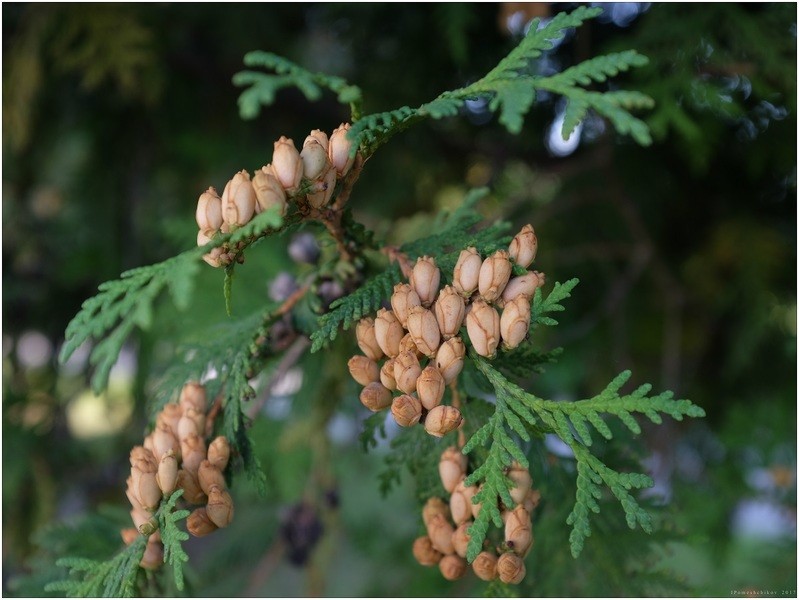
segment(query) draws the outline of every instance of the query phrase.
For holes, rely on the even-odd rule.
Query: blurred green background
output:
[[[644,427],[640,452],[656,482],[649,501],[661,506],[662,531],[652,538],[600,524],[619,515],[604,507],[582,559],[570,559],[564,507],[547,504],[547,487],[556,498],[556,483],[537,481],[545,494],[522,596],[733,595],[796,596],[796,4],[607,3],[603,15],[576,31],[530,66],[540,74],[552,73],[598,54],[632,48],[650,57],[650,64],[609,84],[648,93],[657,105],[644,115],[656,142],[645,149],[616,134],[599,118],[590,117],[566,143],[554,133],[563,107],[556,98],[539,95],[520,136],[510,136],[478,102],[458,118],[420,125],[395,138],[369,161],[351,201],[356,217],[391,242],[422,234],[433,213],[456,204],[468,188],[489,185],[493,194],[480,207],[486,218],[535,224],[540,246],[537,264],[550,282],[581,278],[557,329],[536,333],[543,347],[564,346],[561,361],[528,386],[539,396],[573,400],[597,393],[619,371],[631,368],[635,385],[648,381],[704,407],[706,420]],[[162,260],[194,245],[196,198],[209,184],[220,189],[234,172],[266,164],[280,134],[300,141],[314,127],[330,132],[349,116],[330,96],[310,105],[298,91],[286,90],[254,121],[239,120],[232,78],[250,49],[276,52],[308,68],[342,76],[364,89],[366,113],[415,106],[480,77],[517,43],[530,19],[572,9],[576,4],[21,4],[3,3],[3,594],[39,596],[56,558],[70,552],[104,559],[119,547],[118,526],[127,518],[123,492],[128,450],[141,440],[146,423],[145,402],[180,342],[202,338],[225,317],[221,273],[204,268],[190,311],[177,314],[166,297],[151,329],[129,341],[102,398],[88,392],[86,351],[60,366],[56,358],[67,322],[100,284],[127,269]],[[334,355],[308,357],[269,401],[252,432],[270,482],[267,498],[259,499],[242,478],[234,487],[238,515],[230,528],[186,545],[192,558],[188,593],[198,596],[480,596],[487,587],[472,576],[452,584],[414,562],[409,550],[420,524],[412,480],[406,476],[385,498],[377,490],[387,444],[363,454],[357,437],[363,415],[344,365],[355,345],[342,338]],[[287,255],[284,236],[252,249],[234,284],[234,315],[243,316],[268,300],[269,283],[280,271],[303,272]],[[658,575],[637,575],[639,583],[607,577],[603,561],[619,561],[625,546],[642,549]],[[324,534],[306,553],[285,531],[306,522]],[[323,503],[300,510],[307,479],[322,473]],[[337,393],[335,408],[321,412],[317,397]],[[573,493],[573,479],[561,473],[564,499]],[[176,592],[151,581],[153,593],[170,595]]]

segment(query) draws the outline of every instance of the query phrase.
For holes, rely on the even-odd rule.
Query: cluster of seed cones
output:
[[[135,527],[122,530],[121,534],[126,544],[130,544],[140,534],[149,535],[147,547],[141,562],[142,567],[154,569],[163,564],[163,550],[157,521],[154,517],[162,498],[171,494],[178,488],[183,489],[183,498],[191,505],[201,505],[188,516],[187,527],[191,535],[202,536],[231,523],[234,512],[233,501],[228,491],[223,473],[229,461],[230,447],[227,439],[221,436],[206,444],[211,424],[207,418],[207,400],[204,386],[191,382],[182,387],[178,403],[167,403],[157,417],[155,429],[144,440],[143,445],[134,447],[130,454],[131,474],[127,481],[127,496],[132,506],[131,515]]]
[[[466,348],[459,334],[464,320],[471,344],[479,355],[493,357],[501,340],[506,349],[518,346],[528,333],[530,319],[530,301],[536,289],[544,284],[544,274],[534,271],[511,279],[513,263],[527,268],[536,255],[537,239],[531,225],[526,225],[513,239],[508,250],[499,250],[485,259],[472,247],[463,250],[454,269],[453,283],[440,290],[441,274],[433,258],[424,255],[418,259],[411,272],[409,282],[396,285],[390,301],[392,309],[379,309],[375,318],[367,317],[360,320],[356,328],[357,342],[364,355],[352,356],[348,365],[352,377],[364,387],[360,395],[361,403],[374,412],[389,408],[398,425],[409,426],[422,423],[429,434],[440,437],[460,426],[463,419],[458,407],[442,405],[445,387],[454,381],[462,369]],[[494,305],[504,308],[501,318]]]
[[[249,222],[256,214],[276,207],[284,215],[287,209],[287,200],[291,198],[306,207],[318,209],[328,204],[333,194],[337,181],[345,176],[353,166],[355,158],[350,156],[352,144],[346,137],[351,125],[342,123],[330,136],[320,130],[313,130],[305,139],[302,150],[298,151],[292,139],[283,136],[275,142],[272,162],[259,169],[252,178],[246,170],[239,171],[226,185],[220,198],[215,188],[210,187],[199,197],[196,213],[196,220],[199,228],[197,242],[199,246],[205,245],[218,233],[229,233]],[[239,248],[223,247],[214,249],[203,257],[205,261],[215,267],[224,266],[232,262]]]
[[[473,503],[472,499],[478,491],[477,487],[464,485],[467,468],[467,457],[455,447],[449,447],[443,452],[439,464],[439,471],[443,487],[451,494],[448,506],[441,498],[430,498],[423,507],[422,516],[428,534],[415,539],[413,546],[414,557],[423,566],[438,566],[443,576],[450,581],[464,577],[469,567],[466,561],[467,547],[470,540],[469,529],[481,509],[481,505]],[[488,547],[478,554],[472,564],[472,570],[482,580],[489,581],[499,578],[503,583],[518,584],[524,579],[526,572],[524,561],[533,544],[531,513],[540,501],[540,494],[531,488],[532,480],[528,471],[514,462],[506,475],[517,486],[510,490],[511,496],[517,505],[513,510],[503,510],[502,515],[504,525],[504,542],[497,548]],[[491,545],[486,542],[483,547]]]

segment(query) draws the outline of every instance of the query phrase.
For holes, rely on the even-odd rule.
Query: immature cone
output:
[[[318,129],[316,129],[311,131],[309,135],[305,139],[303,144],[304,146],[308,144],[312,141],[319,143],[327,152],[329,144],[329,139],[326,133]]]
[[[541,499],[541,495],[539,491],[531,489],[524,498],[523,505],[530,515],[539,504]]]
[[[196,474],[185,469],[185,462],[184,467],[178,471],[177,487],[184,489],[183,498],[191,504],[204,504],[207,499],[205,494],[201,488]]]
[[[390,390],[378,382],[374,382],[367,385],[361,392],[359,398],[362,404],[371,411],[377,412],[389,407],[392,402],[392,395]]]
[[[157,520],[155,526],[151,524],[154,520],[152,514],[142,509],[134,508],[129,513],[134,524],[134,525],[139,533],[150,532],[157,528]]]
[[[375,321],[375,335],[378,345],[381,349],[388,357],[393,358],[399,354],[400,350],[400,343],[405,334],[405,332],[401,323],[392,311],[384,309],[378,309]]]
[[[531,314],[530,302],[527,296],[519,296],[506,304],[500,319],[500,332],[504,348],[511,349],[516,348],[525,338],[529,329]]]
[[[221,471],[224,471],[228,463],[230,455],[230,445],[226,437],[222,436],[217,436],[208,447],[207,457],[210,463]]]
[[[424,421],[425,430],[430,434],[436,437],[442,437],[446,434],[456,429],[461,425],[463,418],[459,410],[451,406],[440,405],[430,410]]]
[[[182,468],[190,472],[196,476],[200,464],[207,456],[204,440],[198,433],[192,433],[181,439]]]
[[[455,530],[445,517],[440,514],[434,514],[429,520],[427,527],[427,531],[433,547],[438,551],[445,555],[454,553],[454,548],[452,544],[452,535]]]
[[[411,308],[415,306],[421,306],[421,300],[415,290],[407,283],[396,284],[390,300],[393,311],[403,327],[407,328],[408,313]]]
[[[452,541],[455,552],[460,557],[465,558],[467,554],[467,550],[468,544],[471,538],[467,530],[473,525],[472,521],[465,521],[456,528],[453,534]]]
[[[318,209],[328,204],[335,190],[336,178],[336,170],[330,167],[323,175],[321,179],[317,180],[315,187],[316,191],[308,194],[307,199],[309,205]]]
[[[394,365],[394,375],[397,386],[397,388],[406,394],[412,394],[416,389],[417,381],[422,371],[419,360],[412,351],[403,351],[396,357]]]
[[[256,208],[257,213],[263,212],[271,209],[277,207],[281,215],[285,215],[287,208],[286,195],[285,190],[275,175],[271,165],[267,165],[256,171],[252,182],[257,201]]]
[[[418,348],[409,332],[403,338],[400,343],[400,352],[410,351],[420,360],[424,355]]]
[[[152,453],[155,457],[156,461],[160,461],[162,457],[169,453],[178,456],[180,455],[180,445],[176,436],[167,425],[157,425],[153,433],[152,441],[153,447]]]
[[[132,493],[144,509],[151,512],[155,510],[160,502],[162,494],[157,482],[156,477],[158,466],[151,454],[143,448],[150,456],[146,459],[136,460],[134,465],[131,468],[131,489]]]
[[[403,394],[393,399],[391,406],[391,412],[398,425],[405,427],[411,426],[417,424],[421,418],[422,408],[420,401],[416,398],[407,394]]]
[[[467,331],[474,350],[482,356],[493,358],[496,354],[496,350],[500,340],[500,316],[494,308],[482,300],[476,300],[466,318]]]
[[[458,484],[466,475],[467,463],[467,458],[456,446],[451,446],[444,450],[441,456],[438,467],[440,476],[444,489],[451,494]]]
[[[465,304],[464,299],[453,286],[445,286],[439,294],[435,303],[434,307],[436,319],[442,336],[445,340],[449,339],[457,334],[463,322],[465,314]]]
[[[206,506],[207,517],[218,527],[225,527],[232,522],[234,511],[233,501],[228,491],[218,485],[212,485],[208,493],[208,502]]]
[[[225,186],[221,199],[224,223],[231,229],[242,226],[251,220],[255,212],[256,198],[255,191],[250,180],[249,174],[245,169],[237,173]]]
[[[351,126],[349,123],[342,123],[339,127],[334,130],[330,136],[328,148],[328,156],[339,177],[342,177],[348,173],[354,162],[354,157],[350,157],[350,153],[352,148],[352,142],[347,138],[347,134]]]
[[[272,164],[272,168],[278,180],[285,190],[290,193],[295,191],[301,181],[303,173],[303,162],[298,151],[294,145],[293,140],[282,135],[278,141],[274,142],[274,148]]]
[[[438,350],[435,358],[436,366],[444,378],[446,384],[453,383],[463,368],[465,352],[465,346],[460,337],[454,337],[442,343]]]
[[[429,410],[437,406],[441,403],[445,389],[445,383],[443,377],[438,369],[432,364],[428,364],[422,371],[416,383],[417,395],[422,405],[425,409]]]
[[[446,580],[453,581],[461,578],[465,575],[468,566],[465,560],[459,556],[452,554],[443,557],[439,563],[439,570]]]
[[[158,471],[156,477],[157,484],[164,495],[170,495],[176,488],[177,482],[178,464],[175,456],[171,451],[162,457],[159,463]]]
[[[219,527],[209,518],[205,506],[194,510],[187,518],[187,529],[190,534],[196,537],[202,537],[211,533]]]
[[[453,520],[457,526],[472,519],[472,498],[477,490],[476,486],[466,486],[464,483],[465,479],[461,479],[452,492],[450,500],[450,509]]]
[[[376,361],[381,359],[384,355],[382,350],[378,344],[375,335],[375,321],[370,317],[365,317],[360,320],[356,326],[356,339],[359,347],[364,354],[371,359]]]
[[[185,409],[178,423],[178,428],[177,435],[181,442],[190,435],[194,434],[203,435],[205,426],[205,415],[194,408],[190,407]]]
[[[492,302],[498,299],[502,293],[508,282],[512,271],[512,266],[510,262],[508,252],[504,250],[497,250],[496,252],[484,260],[481,266],[479,274],[478,287],[479,293],[486,302]]]
[[[428,536],[423,536],[418,538],[414,541],[412,550],[414,557],[421,566],[433,566],[439,563],[443,555],[433,548],[431,540]]]
[[[196,382],[187,382],[182,388],[179,397],[179,405],[184,412],[187,408],[192,408],[201,413],[205,413],[207,409],[207,397],[204,386]]]
[[[537,237],[531,224],[526,224],[521,230],[512,240],[509,247],[509,255],[516,263],[525,268],[526,268],[534,261],[537,251]]]
[[[472,564],[473,570],[477,577],[484,581],[491,581],[497,578],[497,556],[490,552],[483,551],[476,557]]]
[[[223,252],[221,248],[217,247],[212,249],[202,257],[205,262],[211,266],[217,268],[221,266]],[[211,238],[201,231],[199,231],[197,235],[197,246],[200,247],[204,246],[212,241]]]
[[[199,197],[196,212],[196,221],[201,232],[210,237],[221,228],[223,221],[222,201],[215,188],[210,187]]]
[[[410,285],[417,293],[423,306],[429,307],[435,299],[438,291],[440,280],[440,271],[435,262],[434,258],[427,256],[423,256],[418,258],[416,263],[413,268],[410,278]]]
[[[318,140],[307,138],[300,153],[303,165],[303,176],[311,181],[321,179],[324,175],[332,166],[329,160],[326,149],[320,144]]]
[[[434,314],[429,310],[420,306],[411,308],[409,312],[407,324],[408,330],[414,342],[419,350],[428,357],[433,357],[436,353],[441,342],[441,334]]]
[[[440,515],[446,520],[449,515],[449,507],[441,498],[435,497],[431,497],[426,502],[422,510],[422,515],[423,521],[426,527],[429,528],[433,517],[436,515]]]
[[[526,569],[522,558],[511,552],[508,552],[501,555],[497,562],[497,574],[502,582],[508,584],[519,584],[524,578],[526,573]]]
[[[380,380],[380,369],[376,362],[365,356],[359,355],[354,355],[348,362],[348,368],[351,375],[356,382],[363,386],[366,386],[372,383]]]
[[[520,556],[524,557],[528,553],[532,546],[533,540],[530,515],[526,509],[520,504],[509,514],[505,522],[505,541],[508,547]]]
[[[120,531],[123,542],[128,547],[140,534],[136,528],[125,528]]]
[[[478,288],[479,280],[479,275],[483,261],[483,259],[474,247],[469,247],[461,251],[453,273],[453,286],[457,292],[467,299]]]
[[[227,486],[224,477],[221,471],[208,460],[204,460],[199,464],[198,475],[198,481],[202,490],[206,494],[210,494],[211,488],[216,487],[223,489]]]
[[[511,466],[507,475],[510,480],[515,484],[515,487],[510,488],[509,492],[513,500],[517,505],[522,503],[530,490],[532,485],[532,479],[528,470],[521,466],[518,462],[514,461]]]
[[[145,548],[144,553],[140,562],[141,567],[149,570],[153,570],[158,568],[164,564],[164,547],[162,542],[156,540],[151,536]]]
[[[143,512],[142,513],[146,512],[133,490],[132,483],[132,476],[128,476],[126,480],[126,496],[130,503],[133,509]]]
[[[383,386],[390,390],[397,390],[397,385],[394,373],[395,358],[394,360],[393,358],[386,361],[380,369],[379,378]]]
[[[533,298],[535,291],[539,285],[539,281],[538,272],[529,272],[522,276],[511,278],[502,294],[502,305],[506,304],[511,301],[520,296],[525,296],[529,299]]]
[[[163,427],[169,429],[173,434],[177,435],[178,424],[179,420],[182,415],[182,409],[177,403],[167,403],[159,413],[156,418],[156,427]]]

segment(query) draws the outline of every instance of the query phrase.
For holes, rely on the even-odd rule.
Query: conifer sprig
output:
[[[161,539],[164,546],[164,562],[172,565],[174,582],[178,590],[184,590],[184,577],[183,566],[189,559],[181,544],[189,539],[189,534],[178,527],[178,523],[189,516],[190,511],[183,509],[176,510],[176,503],[183,494],[184,490],[179,488],[167,499],[163,503],[161,508],[158,512],[158,520],[161,533]]]

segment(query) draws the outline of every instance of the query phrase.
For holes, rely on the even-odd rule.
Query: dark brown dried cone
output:
[[[213,465],[221,471],[224,471],[229,461],[230,453],[230,445],[226,437],[222,436],[218,436],[211,443],[208,448],[207,456],[212,465]]]
[[[207,498],[201,487],[195,474],[184,469],[180,469],[178,472],[177,486],[184,490],[183,498],[191,504],[205,504]]]
[[[391,391],[380,383],[374,382],[366,386],[362,391],[359,397],[362,404],[371,411],[376,412],[386,409],[391,405],[392,399]]]
[[[370,317],[365,317],[359,321],[356,327],[356,337],[358,346],[365,355],[371,359],[377,361],[383,357],[383,352],[377,342],[375,335],[375,326],[374,319]]]
[[[537,237],[531,224],[527,224],[522,229],[514,238],[511,242],[509,248],[509,255],[516,263],[525,268],[526,268],[534,261],[537,251]]]
[[[458,526],[453,533],[452,542],[455,552],[460,557],[465,558],[467,554],[467,547],[471,538],[467,530],[473,525],[472,521],[465,521]]]
[[[439,405],[428,412],[425,418],[424,423],[425,430],[430,434],[436,437],[442,437],[446,434],[458,428],[463,423],[463,418],[459,410],[451,406]]]
[[[194,510],[187,518],[187,529],[190,534],[196,537],[202,537],[211,533],[218,528],[209,517],[205,507],[201,507]]]
[[[419,361],[415,354],[412,351],[408,350],[400,353],[395,360],[394,367],[394,372],[397,388],[406,394],[412,394],[416,389],[416,383],[422,371]]]
[[[218,527],[225,527],[231,523],[234,515],[234,507],[232,498],[228,491],[216,485],[212,485],[208,493],[208,502],[206,506],[206,511],[209,519]]]
[[[225,478],[220,469],[215,466],[208,460],[204,460],[199,464],[198,475],[198,481],[201,488],[205,494],[209,494],[212,487],[216,486],[222,489],[226,488]]]
[[[509,491],[513,500],[517,505],[522,503],[531,488],[532,483],[532,479],[528,470],[520,465],[518,462],[514,461],[510,468],[507,476],[515,485],[515,487],[511,487]]]
[[[459,482],[466,476],[467,458],[456,446],[451,446],[444,450],[439,461],[439,473],[443,487],[448,493],[452,493]]]
[[[426,502],[423,508],[422,513],[423,521],[426,527],[429,527],[430,521],[434,515],[440,515],[446,519],[449,517],[449,507],[441,498],[435,497],[431,497]]]
[[[393,358],[399,354],[400,350],[400,343],[405,334],[405,330],[397,317],[392,311],[384,309],[378,309],[375,321],[375,339],[381,349],[388,357]]]
[[[526,573],[526,569],[522,558],[511,552],[508,552],[501,555],[497,562],[497,573],[501,581],[508,584],[519,584],[524,578]]]
[[[391,413],[398,425],[404,427],[408,427],[417,424],[421,418],[422,410],[421,402],[416,398],[407,394],[403,394],[393,399],[391,407]]]
[[[422,405],[425,409],[429,410],[439,405],[443,398],[446,385],[443,376],[437,368],[431,363],[426,366],[422,371],[417,381],[416,386],[417,394]]]
[[[190,407],[195,409],[198,413],[205,413],[207,409],[207,400],[204,386],[196,382],[189,382],[182,388],[179,399],[179,404],[185,413],[186,409]]]
[[[453,581],[461,578],[465,575],[468,566],[465,560],[459,556],[452,554],[443,557],[439,563],[439,570],[446,580]]]
[[[394,373],[395,358],[394,360],[393,358],[386,361],[380,369],[379,378],[383,386],[390,390],[397,390],[397,385]]]
[[[374,382],[380,381],[380,369],[375,361],[363,355],[355,355],[349,359],[348,364],[349,371],[353,379],[362,386],[366,386]]]
[[[428,536],[423,536],[418,538],[414,541],[412,550],[414,557],[419,564],[423,566],[433,566],[439,563],[443,555],[433,548],[431,540]]]
[[[472,519],[472,498],[477,491],[476,486],[465,486],[465,479],[461,479],[456,486],[451,494],[450,503],[450,509],[453,520],[457,526]]]
[[[473,569],[477,577],[484,581],[491,581],[497,578],[497,564],[498,560],[497,556],[492,553],[484,551],[477,556],[472,564]]]
[[[443,554],[454,554],[454,549],[452,542],[452,535],[455,529],[444,516],[440,514],[435,514],[430,517],[427,527],[427,532],[432,544],[435,549]]]
[[[533,544],[533,539],[530,516],[528,512],[524,507],[520,505],[515,508],[508,516],[505,522],[505,542],[508,548],[512,550],[517,554],[523,557],[527,555]]]
[[[155,540],[151,537],[146,545],[144,553],[140,562],[141,567],[149,570],[153,570],[158,568],[164,564],[164,545],[159,541]]]

